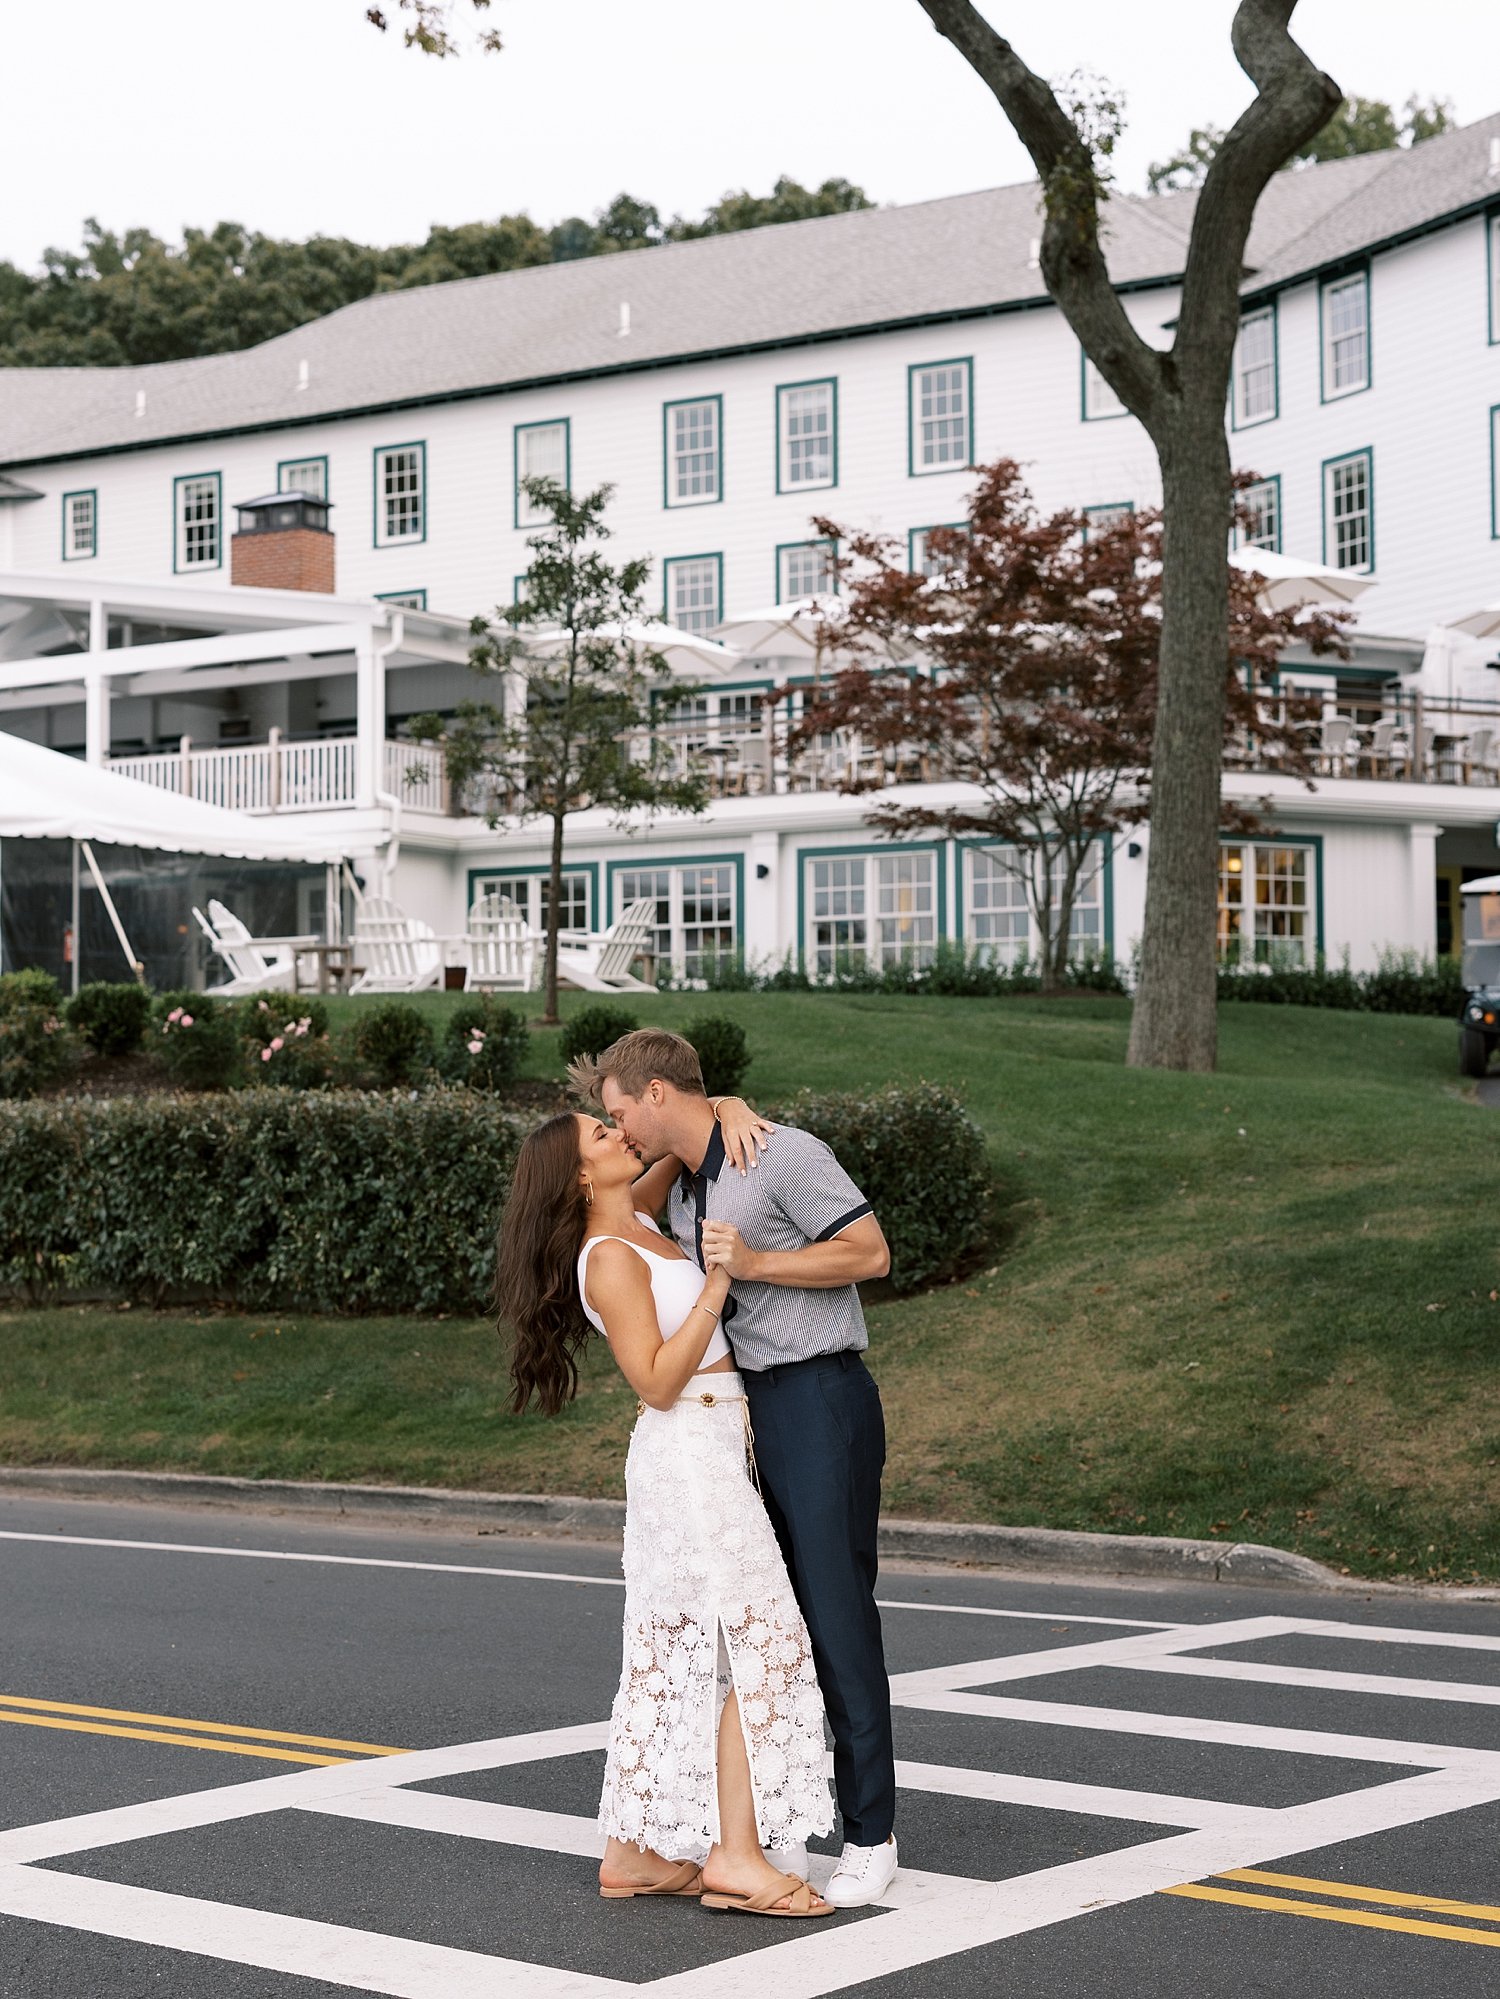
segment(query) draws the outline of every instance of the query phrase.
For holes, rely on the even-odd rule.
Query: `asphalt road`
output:
[[[224,1513],[3,1498],[0,1502],[0,1987],[5,1999],[329,1999],[355,1991],[440,1999],[610,1999],[643,1985],[658,1999],[932,1999],[1248,1999],[1251,1994],[1467,1999],[1500,1994],[1500,1605],[1418,1597],[1023,1579],[962,1572],[888,1571],[881,1587],[897,1716],[903,1870],[886,1906],[803,1927],[707,1913],[689,1901],[606,1904],[595,1895],[593,1822],[620,1643],[618,1557],[606,1548]]]

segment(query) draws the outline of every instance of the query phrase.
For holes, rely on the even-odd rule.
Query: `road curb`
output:
[[[0,1467],[0,1492],[124,1502],[153,1502],[273,1513],[353,1517],[465,1526],[497,1535],[569,1537],[618,1544],[622,1537],[625,1505],[615,1500],[391,1486],[253,1479],[195,1474],[58,1467]],[[1260,1544],[887,1519],[880,1528],[880,1554],[891,1561],[930,1561],[950,1565],[1217,1582],[1255,1582],[1322,1590],[1372,1587],[1298,1554]]]

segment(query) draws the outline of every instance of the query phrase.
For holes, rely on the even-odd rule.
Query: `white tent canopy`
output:
[[[68,839],[214,857],[323,863],[339,859],[346,842],[338,836],[321,837],[276,826],[116,774],[0,731],[0,837]]]

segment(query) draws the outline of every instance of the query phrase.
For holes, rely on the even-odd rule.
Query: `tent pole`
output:
[[[143,964],[136,960],[116,907],[97,864],[90,843],[84,840],[79,844],[96,886],[100,893],[127,961],[131,966],[137,981],[144,987],[146,983]]]
[[[71,869],[71,930],[72,936],[71,977],[71,992],[76,995],[79,989],[81,950],[81,891],[78,841],[72,841]]]

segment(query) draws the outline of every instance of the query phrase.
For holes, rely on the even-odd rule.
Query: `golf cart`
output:
[[[1459,1064],[1462,1075],[1481,1078],[1500,1035],[1500,874],[1463,883],[1460,893],[1463,914],[1462,973],[1466,994],[1459,1022]]]

